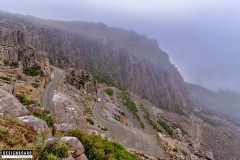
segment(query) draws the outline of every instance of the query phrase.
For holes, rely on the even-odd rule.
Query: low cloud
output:
[[[240,73],[239,71],[240,65],[239,61],[240,57],[239,53],[240,49],[239,45],[240,41],[240,2],[236,0],[229,1],[225,0],[200,0],[196,1],[188,0],[167,0],[169,1],[161,0],[158,1],[154,0],[87,0],[40,0],[10,0],[1,0],[1,4],[0,9],[16,13],[28,14],[43,18],[51,19],[70,20],[78,20],[100,22],[106,23],[107,25],[135,30],[141,34],[144,34],[159,41],[160,48],[166,51],[170,56],[171,60],[178,68],[186,81],[198,84],[216,91],[223,89],[228,89],[233,91],[240,92]]]

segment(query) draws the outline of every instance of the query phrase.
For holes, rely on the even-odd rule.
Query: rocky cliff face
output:
[[[50,70],[49,61],[47,57],[45,52],[40,51],[36,51],[35,48],[32,47],[26,44],[26,34],[19,30],[9,30],[6,34],[1,37],[0,38],[0,61],[7,62],[13,62],[18,63],[20,67],[19,68],[21,71],[29,67],[37,66],[41,67],[41,70],[45,73],[46,77],[50,78]]]
[[[94,80],[92,76],[84,70],[79,70],[72,68],[68,68],[70,69],[67,69],[65,77],[66,82],[76,87],[77,89],[82,90],[86,93],[90,93],[97,92],[97,84],[96,80]]]
[[[99,81],[103,81],[113,85],[115,85],[128,90],[140,96],[148,99],[158,106],[167,108],[172,107],[183,107],[187,105],[186,94],[183,79],[175,67],[170,62],[167,54],[160,50],[156,41],[150,40],[144,36],[139,35],[134,32],[115,28],[110,28],[102,24],[98,24],[79,22],[63,22],[39,20],[37,18],[6,14],[1,14],[0,17],[2,24],[1,33],[4,33],[6,29],[12,28],[16,28],[28,31],[27,43],[34,47],[45,51],[49,53],[50,61],[54,64],[61,67],[71,67],[84,68],[92,73],[93,76],[98,78]]]

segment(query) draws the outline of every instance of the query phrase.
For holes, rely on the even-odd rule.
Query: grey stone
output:
[[[47,125],[46,122],[36,117],[29,115],[28,116],[18,117],[19,120],[33,127],[33,129],[39,133],[44,132],[49,133],[50,131],[50,130]]]
[[[0,113],[2,113],[2,115],[11,115],[17,117],[28,115],[30,114],[28,110],[20,103],[18,99],[11,94],[1,89],[0,90]]]

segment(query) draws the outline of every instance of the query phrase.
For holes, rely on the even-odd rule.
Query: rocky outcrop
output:
[[[207,160],[214,160],[214,157],[212,151],[207,151],[205,157]]]
[[[24,33],[19,30],[13,30],[7,34],[3,35],[1,39],[0,40],[0,45],[8,47],[13,47],[22,48],[26,46],[26,37]]]
[[[49,61],[45,52],[40,51],[36,51],[35,48],[32,47],[26,44],[26,36],[22,31],[18,30],[11,30],[13,31],[9,31],[6,35],[3,35],[0,39],[0,61],[7,61],[16,62],[18,63],[20,67],[19,66],[20,71],[29,67],[36,66],[42,67],[41,68],[41,70],[45,73],[46,77],[50,78],[50,68]]]
[[[91,75],[86,72],[88,71],[78,69],[70,68],[66,71],[66,73],[65,78],[68,83],[76,87],[77,89],[82,90],[87,93],[96,92],[97,90],[96,82]]]
[[[81,109],[62,93],[58,93],[54,95],[53,100],[54,105],[53,112],[54,110],[55,120],[56,130],[62,131],[65,132],[73,128],[78,128],[82,130],[87,130],[87,123],[84,116],[83,115]]]
[[[68,145],[69,149],[71,152],[72,157],[75,158],[76,158],[82,155],[83,153],[84,155],[85,150],[82,144],[77,138],[73,137],[61,137],[60,140],[61,143],[66,143]]]
[[[74,137],[64,136],[66,137],[56,138],[57,137],[53,138],[49,138],[45,141],[45,145],[48,146],[50,146],[57,142],[58,141],[58,139],[61,144],[65,143],[68,147],[68,149],[71,153],[71,155],[66,159],[71,160],[88,160],[85,154],[84,155],[85,150],[81,142],[75,137]]]
[[[11,94],[1,89],[0,90],[0,114],[3,115],[9,115],[17,117],[29,115],[27,114],[30,114],[28,110],[21,104],[17,98],[16,98]]]
[[[18,119],[28,125],[33,127],[33,129],[39,133],[43,132],[47,133],[51,132],[50,131],[45,121],[42,120],[36,117],[30,115],[26,116],[18,117]]]

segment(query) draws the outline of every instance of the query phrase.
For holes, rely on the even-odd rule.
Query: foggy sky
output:
[[[110,26],[112,26],[135,30],[139,33],[158,40],[160,48],[168,53],[172,62],[179,70],[186,81],[201,85],[208,88],[216,91],[220,89],[228,89],[233,91],[240,92],[240,15],[240,3],[236,0],[166,0],[76,0],[0,0],[0,9],[14,13],[28,14],[43,18],[65,20],[77,20],[98,22],[102,22]]]

